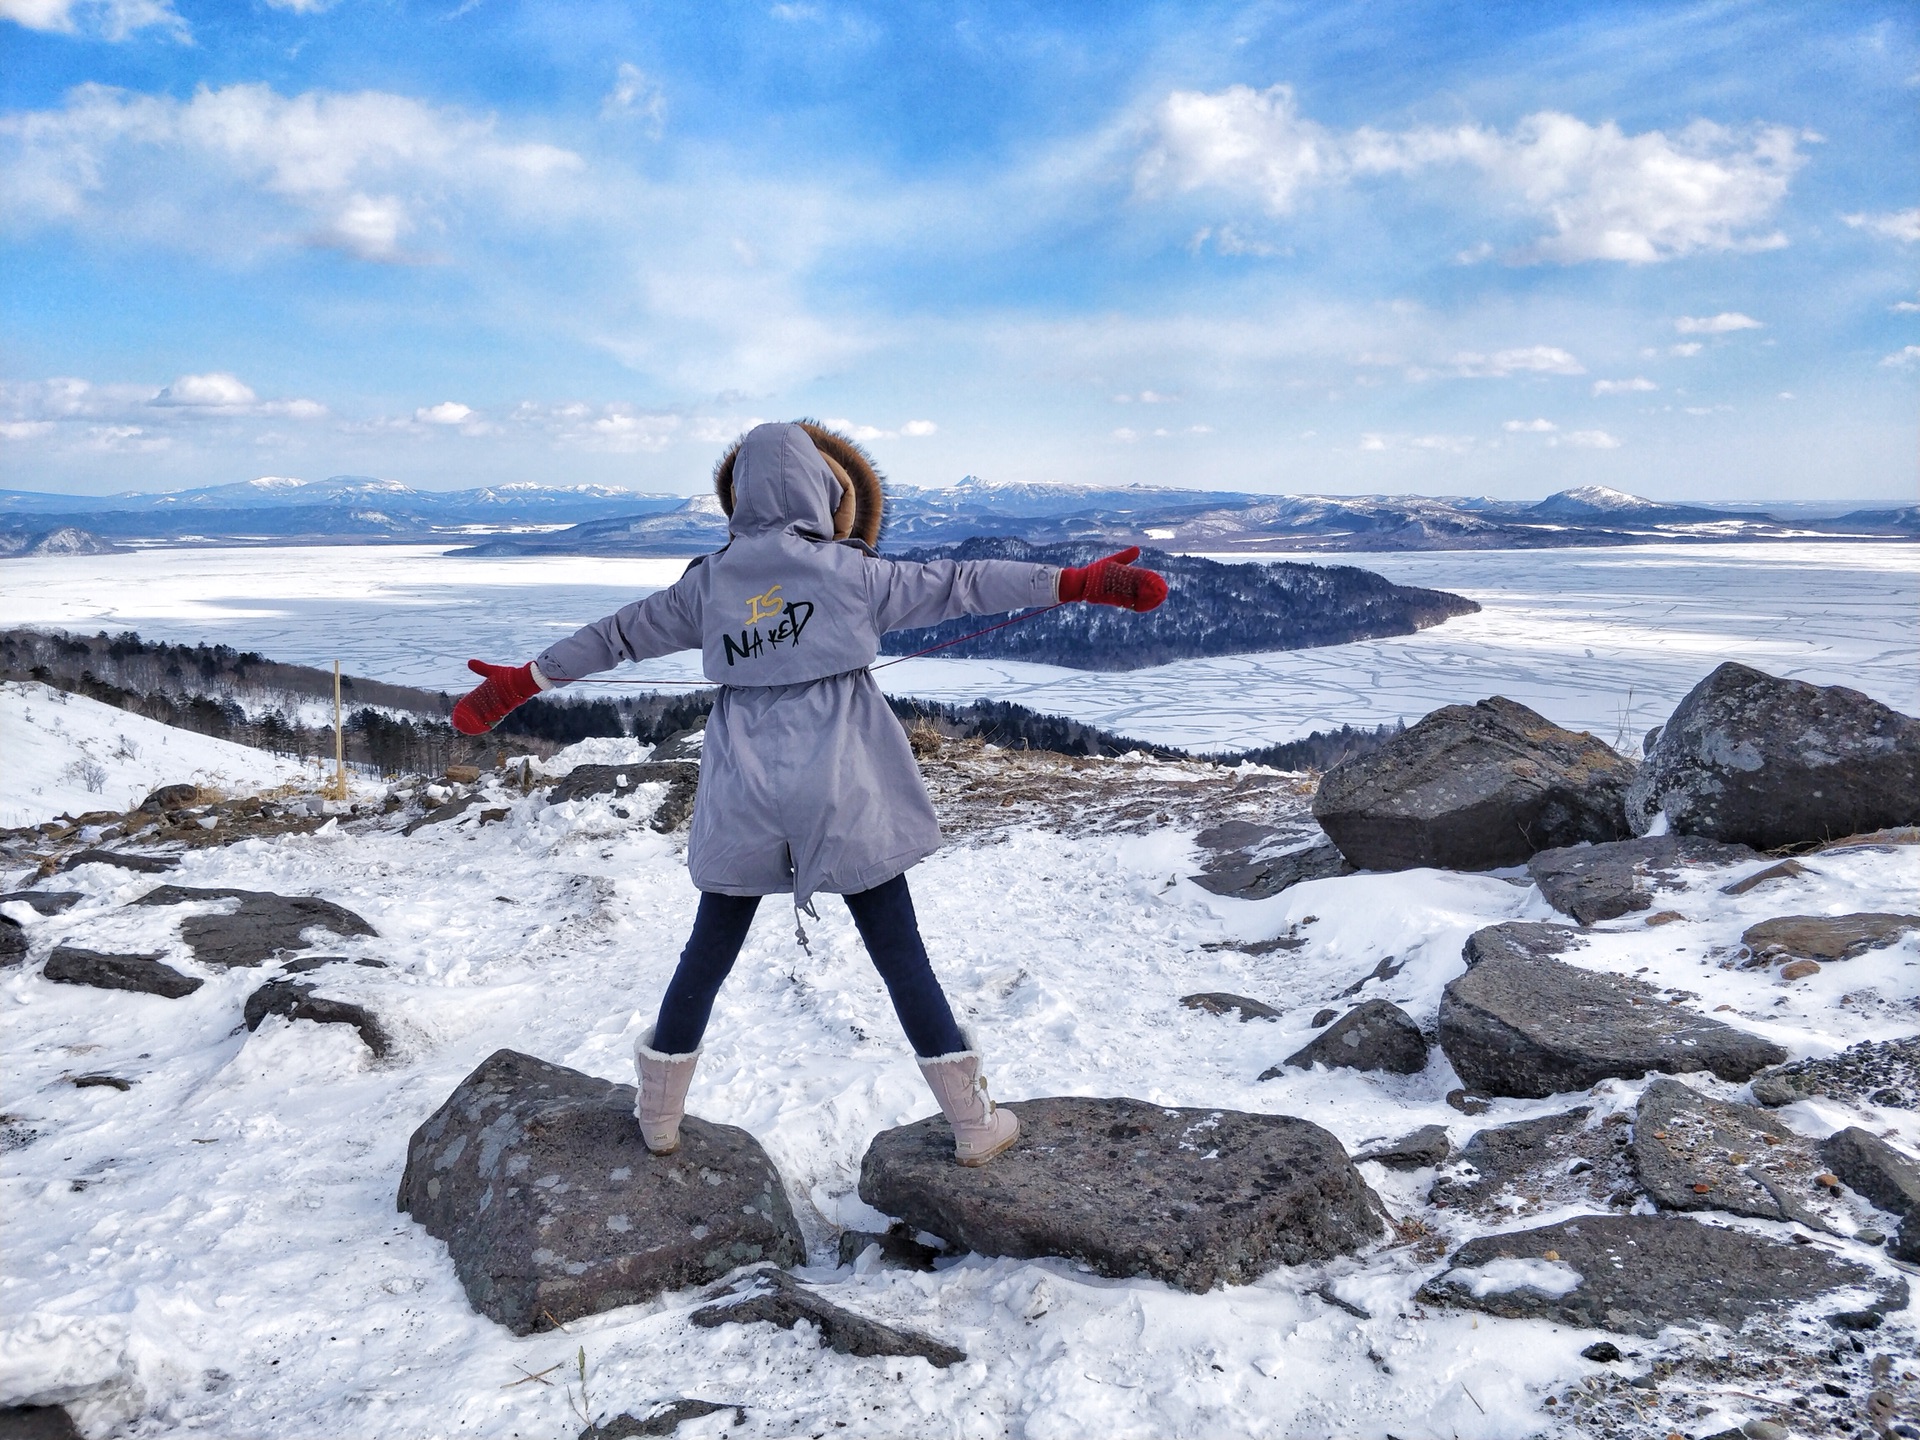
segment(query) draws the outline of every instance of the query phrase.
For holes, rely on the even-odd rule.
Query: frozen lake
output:
[[[1606,739],[1638,737],[1720,660],[1735,659],[1785,676],[1853,686],[1909,713],[1920,712],[1920,544],[1796,543],[1625,547],[1606,549],[1357,554],[1318,558],[1473,597],[1484,611],[1416,635],[1319,649],[1189,661],[1125,674],[1093,674],[1034,664],[928,658],[891,666],[879,677],[890,692],[945,700],[1006,699],[1157,742],[1227,750],[1283,740],[1324,728],[1414,719],[1441,704],[1502,694]],[[518,662],[576,626],[673,580],[685,559],[450,559],[436,546],[155,550],[101,557],[33,557],[0,564],[0,622],[87,631],[133,629],[150,638],[228,644],[290,662],[323,665],[338,657],[351,673],[454,691],[466,689],[468,655]],[[622,677],[672,685],[699,682],[694,655],[634,666]]]

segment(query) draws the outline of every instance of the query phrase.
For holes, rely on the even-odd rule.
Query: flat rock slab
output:
[[[1536,922],[1507,922],[1473,932],[1463,945],[1462,956],[1469,969],[1489,959],[1526,960],[1549,959],[1585,948],[1588,943],[1578,930],[1564,925]]]
[[[1310,1068],[1314,1065],[1412,1075],[1425,1069],[1429,1046],[1414,1021],[1396,1005],[1382,999],[1369,1000],[1347,1012],[1305,1046],[1260,1076],[1262,1080],[1279,1077],[1285,1067]]]
[[[203,979],[188,976],[150,956],[106,954],[63,944],[54,950],[42,972],[48,980],[60,983],[130,991],[168,998],[182,998],[195,992],[205,984]]]
[[[99,848],[85,848],[70,856],[60,867],[62,871],[70,871],[85,864],[98,863],[141,873],[162,873],[178,868],[180,857],[172,855],[153,855]]]
[[[1649,1196],[1663,1209],[1680,1211],[1717,1210],[1764,1219],[1796,1221],[1823,1230],[1832,1229],[1826,1197],[1813,1180],[1826,1169],[1812,1141],[1791,1131],[1763,1109],[1711,1099],[1676,1080],[1656,1079],[1642,1096],[1636,1116],[1633,1147],[1638,1174]]]
[[[1549,903],[1557,910],[1587,925],[1652,908],[1655,892],[1683,887],[1687,871],[1759,860],[1759,854],[1749,848],[1690,836],[1668,835],[1541,851],[1528,861],[1528,871]]]
[[[745,1423],[745,1407],[737,1404],[680,1398],[657,1406],[643,1416],[624,1414],[579,1431],[578,1440],[648,1440],[652,1437],[670,1437],[687,1421],[730,1410],[734,1412],[733,1425]]]
[[[1181,997],[1180,1003],[1183,1007],[1215,1015],[1237,1013],[1242,1024],[1256,1019],[1277,1020],[1281,1018],[1282,1012],[1257,1000],[1227,992],[1202,992]]]
[[[269,1015],[278,1015],[289,1020],[305,1020],[323,1024],[345,1024],[354,1028],[375,1058],[385,1058],[391,1051],[391,1041],[376,1017],[363,1006],[318,996],[314,985],[277,980],[266,983],[247,998],[243,1012],[244,1023],[250,1032],[256,1031]]]
[[[0,904],[15,902],[25,904],[43,917],[62,913],[83,899],[81,892],[23,890],[0,895]]]
[[[635,1090],[503,1048],[480,1065],[411,1137],[397,1205],[446,1244],[473,1308],[521,1335],[717,1278],[747,1264],[800,1264],[806,1252],[779,1175],[759,1144],[746,1131],[689,1117],[682,1124],[680,1149],[666,1157],[647,1152],[633,1116]]]
[[[293,897],[231,888],[198,888],[165,884],[134,902],[145,907],[233,899],[240,902],[231,913],[191,916],[182,921],[180,934],[200,962],[230,968],[256,966],[285,952],[307,948],[313,943],[305,937],[309,929],[325,930],[339,937],[373,936],[377,933],[362,917],[337,904],[312,896]]]
[[[1721,893],[1733,896],[1744,895],[1764,885],[1787,882],[1816,872],[1792,859],[1786,859],[1748,875],[1740,880],[1721,887]]]
[[[1472,704],[1438,709],[1369,754],[1341,763],[1325,775],[1313,803],[1314,817],[1349,861],[1361,869],[1396,870],[1425,866],[1474,871],[1522,863],[1542,849],[1630,838],[1624,796],[1637,767],[1592,735],[1563,729],[1524,706],[1498,696]]]
[[[1882,913],[1858,913],[1838,916],[1787,916],[1766,920],[1748,928],[1741,937],[1756,959],[1768,962],[1791,959],[1841,961],[1889,945],[1920,928],[1920,916]]]
[[[1708,1070],[1725,1080],[1741,1081],[1787,1057],[1780,1046],[1668,1002],[1650,986],[1631,978],[1583,970],[1556,960],[1503,956],[1483,960],[1446,986],[1439,1011],[1439,1042],[1467,1087],[1479,1094],[1533,1098],[1586,1089],[1604,1079]]]
[[[1668,1324],[1711,1323],[1737,1329],[1748,1319],[1845,1291],[1869,1291],[1865,1309],[1881,1314],[1907,1304],[1906,1282],[1884,1277],[1815,1245],[1788,1244],[1676,1216],[1585,1216],[1562,1223],[1472,1240],[1451,1257],[1449,1269],[1421,1288],[1419,1299],[1515,1318],[1532,1318],[1653,1338]],[[1857,1295],[1835,1309],[1861,1310]]]
[[[400,832],[404,836],[411,836],[426,827],[454,820],[479,803],[480,796],[466,796],[450,800],[429,810],[424,814],[406,823]]]
[[[759,1271],[749,1278],[743,1294],[697,1310],[688,1318],[695,1327],[711,1328],[730,1323],[769,1323],[788,1330],[805,1320],[817,1328],[824,1344],[837,1353],[863,1357],[891,1356],[924,1358],[937,1369],[965,1361],[966,1352],[927,1335],[867,1319],[830,1302],[814,1290],[779,1271]]]
[[[1583,1106],[1561,1113],[1477,1131],[1457,1155],[1451,1174],[1437,1178],[1429,1193],[1430,1203],[1443,1208],[1474,1204],[1493,1197],[1514,1183],[1564,1167],[1575,1151],[1562,1141],[1585,1130],[1592,1109]]]
[[[1845,686],[1820,687],[1728,662],[1715,669],[1679,703],[1628,791],[1628,812],[1636,831],[1645,831],[1664,809],[1675,832],[1743,843],[1764,851],[1920,822],[1920,722]]]
[[[1861,1042],[1835,1055],[1785,1064],[1754,1077],[1751,1088],[1755,1099],[1763,1105],[1782,1106],[1815,1096],[1900,1109],[1920,1109],[1920,1035],[1892,1040]]]
[[[1410,1170],[1439,1165],[1446,1161],[1452,1149],[1445,1126],[1433,1124],[1420,1127],[1398,1139],[1377,1145],[1355,1157],[1356,1163],[1371,1161],[1380,1163],[1391,1169]]]
[[[1228,821],[1201,832],[1194,843],[1209,854],[1201,872],[1191,877],[1196,886],[1227,898],[1263,899],[1305,881],[1354,874],[1354,867],[1329,839],[1301,847],[1299,830],[1259,825],[1243,821]]]
[[[1250,1282],[1277,1266],[1306,1263],[1355,1252],[1382,1231],[1376,1200],[1330,1132],[1298,1117],[1152,1105],[1138,1100],[1056,1097],[1014,1103],[1024,1133],[1015,1147],[982,1168],[955,1165],[951,1131],[938,1117],[876,1135],[863,1160],[859,1192],[865,1202],[964,1251],[1018,1258],[1064,1256],[1110,1277],[1148,1276],[1192,1292]]]

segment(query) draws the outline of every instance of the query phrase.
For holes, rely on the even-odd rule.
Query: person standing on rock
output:
[[[954,1138],[959,1163],[979,1166],[1015,1143],[1020,1126],[990,1100],[978,1050],[954,1020],[922,941],[904,873],[942,843],[936,820],[906,736],[869,670],[884,633],[957,618],[1078,600],[1150,611],[1168,595],[1162,576],[1132,565],[1137,547],[1073,569],[998,560],[895,562],[877,556],[883,490],[869,456],[849,439],[812,422],[759,425],[729,449],[715,470],[716,491],[730,524],[728,545],[694,561],[676,583],[577,631],[518,668],[469,661],[485,681],[456,705],[452,723],[465,734],[482,733],[535,694],[628,662],[698,648],[707,678],[721,687],[706,727],[687,863],[701,896],[693,928],[651,1030],[636,1048],[638,1120],[648,1149],[661,1155],[677,1149],[685,1100],[713,1003],[742,946],[761,896],[791,893],[798,909],[819,892],[842,894]]]

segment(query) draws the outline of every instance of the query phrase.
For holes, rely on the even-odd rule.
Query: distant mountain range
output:
[[[1660,541],[1820,538],[1920,538],[1920,506],[1890,507],[1820,519],[1653,501],[1595,485],[1563,491],[1535,503],[1474,498],[1282,496],[1158,487],[988,483],[972,478],[946,489],[891,486],[882,548],[896,551],[992,535],[1035,543],[1148,544],[1175,551],[1374,551],[1619,545]],[[681,497],[601,487],[522,483],[449,492],[424,491],[372,477],[338,476],[317,483],[278,477],[178,492],[91,497],[0,490],[0,554],[86,553],[118,541],[193,543],[337,543],[470,541],[452,553],[478,557],[545,554],[646,555],[697,554],[725,543],[725,520],[712,496]]]

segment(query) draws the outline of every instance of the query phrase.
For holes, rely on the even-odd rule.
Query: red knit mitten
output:
[[[464,734],[477,735],[490,730],[512,710],[537,694],[540,688],[533,677],[531,663],[515,667],[499,666],[475,659],[468,662],[469,669],[485,678],[483,683],[456,703],[451,719],[454,728]]]
[[[1152,611],[1168,597],[1168,585],[1158,573],[1131,564],[1141,553],[1139,547],[1131,547],[1083,567],[1067,568],[1060,571],[1058,595],[1061,601],[1079,601],[1123,607],[1139,612]]]

